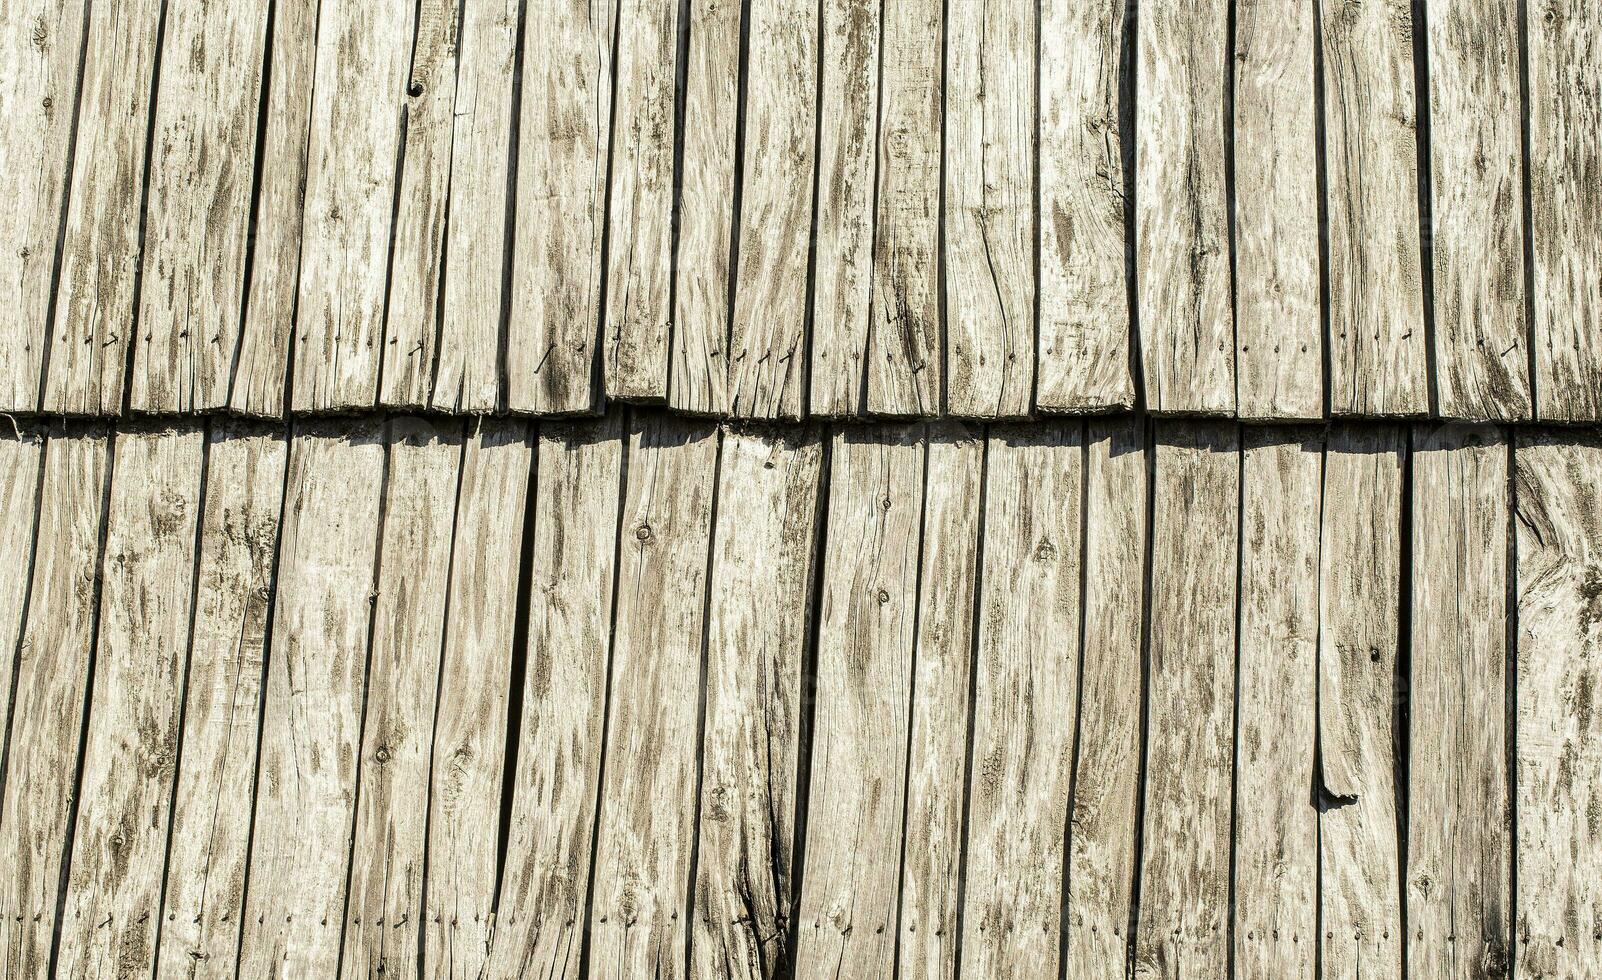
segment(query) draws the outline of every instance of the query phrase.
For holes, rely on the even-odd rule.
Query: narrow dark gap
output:
[[[54,438],[47,438],[47,430],[30,428],[26,437],[36,439],[40,442],[35,483],[34,502],[27,562],[18,572],[27,575],[24,585],[18,620],[18,634],[11,654],[12,664],[9,687],[6,693],[5,731],[0,733],[0,822],[4,819],[5,790],[8,776],[12,735],[15,720],[16,700],[23,648],[27,644],[33,594],[34,579],[39,547],[40,522],[43,504],[47,456]]]
[[[1134,976],[1138,949],[1139,912],[1142,895],[1142,867],[1144,858],[1146,797],[1149,754],[1150,693],[1151,685],[1152,567],[1155,533],[1156,461],[1156,434],[1153,422],[1149,416],[1143,419],[1146,479],[1144,559],[1143,563],[1140,655],[1141,665],[1139,776],[1137,782],[1133,848],[1131,868],[1131,897],[1126,938],[1127,952],[1125,976]]]
[[[1236,145],[1236,72],[1238,49],[1238,0],[1230,0],[1226,14],[1225,58],[1223,68],[1223,101],[1224,189],[1226,212],[1226,236],[1228,252],[1231,336],[1232,397],[1237,414],[1240,406],[1240,343],[1238,317],[1238,277],[1237,193],[1235,153]]]
[[[1510,426],[1501,430],[1507,441],[1506,525],[1505,662],[1505,761],[1506,783],[1504,803],[1508,815],[1507,838],[1509,904],[1504,936],[1492,939],[1504,946],[1503,957],[1506,974],[1510,979],[1517,975],[1517,929],[1519,905],[1518,730],[1517,698],[1520,613],[1518,580],[1517,519],[1518,509],[1517,434]]]
[[[168,5],[162,1],[158,17],[149,90],[139,206],[136,222],[137,226],[135,255],[139,257],[133,268],[133,286],[127,324],[128,336],[123,355],[122,373],[123,377],[120,405],[124,418],[130,414],[136,348],[139,344],[139,332],[144,281],[145,251],[149,194],[153,164],[152,156],[155,144],[156,119],[159,101],[159,84],[164,53]]]
[[[1409,848],[1410,716],[1412,632],[1414,507],[1413,477],[1414,471],[1412,427],[1406,427],[1402,452],[1402,493],[1399,536],[1399,569],[1398,634],[1395,667],[1392,684],[1392,733],[1396,831],[1398,852],[1398,886],[1397,905],[1400,917],[1401,940],[1399,945],[1402,978],[1409,977],[1408,852]]]
[[[824,0],[817,0],[814,34],[817,38],[814,72],[814,123],[813,130],[811,198],[806,276],[806,288],[801,349],[802,363],[798,374],[801,386],[799,402],[802,418],[811,417],[812,364],[816,315],[815,300],[818,222],[821,176],[821,136],[823,128],[823,76],[825,68],[825,52],[828,42],[824,28],[826,22]],[[828,439],[824,433],[826,457]]]
[[[1126,298],[1128,318],[1128,356],[1133,392],[1133,412],[1143,415],[1147,413],[1147,403],[1140,327],[1137,267],[1137,161],[1135,128],[1138,97],[1137,74],[1138,0],[1124,0],[1125,12],[1120,40],[1118,113],[1121,163],[1123,175],[1123,216]],[[1151,434],[1148,430],[1148,446],[1151,446]]]
[[[600,240],[599,273],[596,314],[594,355],[591,360],[591,405],[604,404],[606,365],[610,359],[606,338],[609,322],[608,314],[610,253],[612,242],[612,196],[615,166],[617,88],[618,72],[617,68],[623,17],[622,11],[613,7],[612,34],[610,43],[608,111],[606,141],[605,181],[602,189],[603,205]],[[595,16],[593,3],[590,17]]]
[[[1085,690],[1085,670],[1087,639],[1086,615],[1088,604],[1086,599],[1089,582],[1087,554],[1090,519],[1090,425],[1081,421],[1080,428],[1079,548],[1078,593],[1079,612],[1078,619],[1076,682],[1068,800],[1063,825],[1063,846],[1059,911],[1059,953],[1058,980],[1068,980],[1069,942],[1073,831],[1082,744],[1082,725]]]
[[[1332,376],[1331,289],[1329,254],[1329,220],[1325,65],[1323,39],[1323,0],[1313,0],[1313,71],[1315,162],[1319,291],[1319,310],[1322,341],[1321,361],[1322,379],[1322,414],[1326,419],[1331,417],[1332,400],[1331,381]]]
[[[1521,177],[1521,197],[1523,232],[1522,247],[1526,354],[1530,408],[1529,418],[1533,421],[1541,418],[1538,383],[1538,336],[1535,297],[1533,198],[1531,170],[1532,148],[1532,109],[1530,95],[1529,20],[1528,0],[1516,0],[1518,63],[1520,87]]]
[[[733,161],[733,183],[726,290],[726,319],[723,349],[726,380],[725,387],[725,408],[732,414],[735,408],[734,345],[734,325],[737,295],[745,171],[746,133],[747,129],[751,6],[751,0],[742,0],[738,50],[735,142]]]
[[[983,580],[989,484],[990,427],[986,426],[981,434],[983,440],[978,508],[978,527],[974,565],[974,584],[970,624],[970,641],[965,738],[962,810],[953,942],[953,960],[956,965],[955,977],[960,979],[964,938],[971,815],[973,759],[975,748],[975,725],[979,677],[981,616],[984,599]]]
[[[1237,422],[1235,437],[1237,457],[1236,544],[1233,695],[1232,700],[1232,759],[1230,769],[1230,818],[1227,916],[1226,931],[1227,939],[1226,958],[1228,977],[1236,977],[1236,931],[1238,915],[1238,873],[1240,734],[1240,722],[1242,635],[1244,600],[1244,550],[1246,539],[1246,517],[1245,508],[1247,489],[1245,464],[1246,450],[1246,428]]]
[[[667,340],[665,352],[666,394],[674,390],[674,351],[678,338],[678,312],[677,308],[680,235],[682,228],[682,195],[688,72],[692,38],[692,0],[678,0],[677,37],[674,72],[673,136],[668,289],[667,310]]]
[[[1319,437],[1319,496],[1317,512],[1317,540],[1314,571],[1315,579],[1314,599],[1316,612],[1312,665],[1314,702],[1312,765],[1310,795],[1316,816],[1314,826],[1315,832],[1313,912],[1314,922],[1314,977],[1323,978],[1324,937],[1322,840],[1323,814],[1331,809],[1337,798],[1328,792],[1324,776],[1322,742],[1322,662],[1324,644],[1323,619],[1323,547],[1327,490],[1327,467],[1328,441],[1326,432]],[[1355,801],[1343,797],[1341,805]]]
[[[949,365],[947,338],[948,334],[947,259],[946,255],[948,190],[946,161],[948,134],[948,87],[950,19],[950,0],[942,0],[940,31],[940,61],[938,85],[940,94],[938,105],[940,124],[936,227],[936,285],[940,370],[936,412],[943,415],[948,411]]]
[[[1417,178],[1420,239],[1420,283],[1422,294],[1426,351],[1425,361],[1429,416],[1439,416],[1438,365],[1434,303],[1433,220],[1433,185],[1431,131],[1431,102],[1429,85],[1427,0],[1411,0],[1412,12],[1411,36],[1416,104]]]
[[[497,411],[505,412],[509,405],[510,378],[508,368],[516,245],[519,167],[521,150],[521,116],[523,95],[524,63],[527,47],[527,0],[519,0],[512,72],[512,81],[503,239],[500,304],[498,315],[497,350]],[[497,903],[499,890],[499,875],[497,875]]]
[[[876,327],[876,315],[878,300],[874,271],[878,261],[879,231],[880,166],[883,155],[882,132],[885,113],[883,80],[885,53],[885,12],[881,3],[878,20],[877,62],[875,66],[875,88],[876,98],[874,132],[872,145],[873,161],[869,219],[870,225],[868,260],[868,313],[861,357],[859,361],[859,401],[856,414],[866,416],[869,409],[869,364],[874,355],[877,332]]]
[[[256,256],[271,87],[273,73],[278,0],[268,0],[263,40],[264,47],[258,87],[257,114],[254,136],[250,193],[241,276],[240,302],[229,369],[226,405],[233,406],[239,362],[242,353],[249,312]]]

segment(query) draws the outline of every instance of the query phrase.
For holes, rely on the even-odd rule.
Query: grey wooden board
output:
[[[39,477],[44,444],[43,431],[31,428],[13,433],[0,433],[0,569],[5,569],[0,575],[0,689],[9,692],[4,707],[0,709],[0,760],[4,753],[11,709],[10,696],[14,659],[6,653],[17,651],[25,606],[28,600],[39,500]]]

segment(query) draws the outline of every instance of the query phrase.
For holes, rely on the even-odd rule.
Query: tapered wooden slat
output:
[[[240,338],[250,213],[268,9],[266,0],[233,5],[169,4],[161,72],[157,90],[138,335],[135,342],[130,405],[138,411],[181,412],[215,410],[227,405]]]
[[[977,656],[974,667],[975,708],[968,820],[967,881],[963,911],[962,974],[970,976],[1051,976],[1058,972],[1070,785],[1073,761],[1079,661],[1083,431],[1078,422],[994,429],[989,441]]]
[[[1380,0],[1366,4],[1321,3],[1322,28],[1329,297],[1329,406],[1334,415],[1399,416],[1423,414],[1429,407],[1419,233],[1415,90],[1412,39],[1415,27],[1409,0]]]
[[[0,689],[8,692],[4,707],[0,707],[0,759],[4,758],[11,706],[9,695],[24,612],[27,603],[35,542],[35,526],[39,511],[39,476],[44,444],[43,431],[32,427],[12,433],[0,433]],[[0,768],[0,788],[3,788],[4,770]]]
[[[1414,433],[1411,667],[1407,866],[1408,969],[1411,976],[1505,975],[1511,955],[1510,863],[1511,849],[1506,688],[1508,665],[1509,452],[1504,433],[1492,427],[1443,426],[1418,428]]]
[[[1137,35],[1136,170],[1136,270],[1146,405],[1158,412],[1233,414],[1235,407],[1235,368],[1231,300],[1229,227],[1225,193],[1224,96],[1228,29],[1227,5],[1221,0],[1183,0],[1141,8]]]
[[[1134,969],[1139,979],[1226,975],[1229,952],[1229,891],[1235,685],[1239,465],[1237,429],[1232,425],[1167,425],[1157,428],[1150,590],[1149,686],[1145,804],[1139,914]]]
[[[1323,415],[1323,325],[1320,308],[1319,205],[1314,61],[1316,3],[1309,1],[1244,0],[1235,9],[1234,116],[1235,351],[1239,416],[1252,419],[1318,419]]]
[[[923,426],[844,429],[833,436],[818,642],[809,811],[799,915],[796,977],[806,980],[884,976],[891,971],[896,945],[899,869],[887,855],[899,853],[901,840],[919,566],[919,535],[925,455]]]
[[[611,672],[611,694],[595,856],[593,904],[589,923],[591,971],[610,976],[684,976],[691,882],[691,857],[696,826],[695,793],[702,686],[704,613],[710,528],[716,483],[719,435],[714,427],[655,414],[631,425],[626,489],[621,518],[616,617]]]
[[[337,975],[355,806],[367,656],[370,638],[385,461],[382,427],[372,422],[297,425],[292,438],[268,662],[243,932],[238,955],[240,976]]]

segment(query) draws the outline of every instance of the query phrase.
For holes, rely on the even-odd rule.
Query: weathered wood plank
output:
[[[871,0],[826,0],[822,8],[820,103],[831,110],[819,114],[815,260],[812,302],[809,402],[810,413],[825,417],[852,416],[864,409],[866,359],[871,316],[876,178],[876,143],[879,130],[882,3]]]
[[[523,82],[517,154],[516,220],[511,255],[511,290],[507,341],[507,406],[515,412],[570,413],[590,410],[596,398],[595,379],[601,331],[602,242],[606,220],[606,187],[609,159],[616,0],[572,0],[525,6]]]
[[[730,342],[729,404],[735,417],[797,419],[803,414],[806,395],[806,343],[811,235],[815,201],[814,194],[820,28],[818,6],[779,0],[752,0],[749,9],[747,88],[738,264]]]
[[[1239,474],[1238,431],[1234,425],[1165,424],[1157,427],[1150,591],[1149,684],[1144,842],[1134,972],[1138,978],[1218,977],[1227,974],[1234,725]]]
[[[54,270],[78,100],[85,5],[77,0],[12,0],[0,8],[0,78],[5,79],[0,104],[0,199],[9,202],[0,212],[0,284],[0,365],[0,413],[36,411],[40,404]]]
[[[809,808],[795,973],[800,980],[885,976],[891,971],[896,945],[900,868],[887,856],[899,853],[903,824],[903,802],[917,604],[920,517],[925,461],[923,426],[844,429],[833,436],[819,628]]]
[[[1329,305],[1329,406],[1335,415],[1403,416],[1424,414],[1429,408],[1419,233],[1415,90],[1412,42],[1414,28],[1410,0],[1380,0],[1370,3],[1321,3],[1327,184]]]
[[[237,955],[242,917],[252,798],[255,779],[267,621],[271,606],[288,445],[282,430],[249,423],[214,423],[209,437],[205,507],[202,517],[181,747],[181,765],[172,816],[160,945],[156,952],[156,977],[172,980],[212,973],[230,976]]]
[[[920,416],[940,413],[943,401],[941,295],[938,260],[942,164],[943,100],[941,72],[945,9],[942,0],[906,0],[886,5],[882,13],[879,118],[871,312],[867,366],[867,412],[888,416]]]
[[[962,945],[962,974],[972,976],[1051,976],[1059,970],[1066,842],[1076,716],[1069,707],[1077,702],[1080,614],[1083,429],[1077,422],[992,429],[987,454],[987,483],[977,653],[974,670],[975,704]]]
[[[623,458],[621,412],[599,420],[543,425],[538,442],[532,552],[528,588],[529,625],[523,707],[504,874],[498,888],[498,910],[487,958],[487,977],[528,975],[567,980],[578,978],[589,903],[593,827],[596,820],[607,687]]]
[[[160,0],[130,0],[87,6],[74,156],[61,245],[60,270],[42,407],[50,414],[97,415],[121,413],[127,353],[134,340],[136,293],[139,266],[155,65],[163,12]]]
[[[1324,467],[1320,553],[1318,723],[1322,789],[1326,805],[1319,817],[1321,883],[1319,899],[1324,977],[1398,980],[1402,977],[1401,854],[1398,831],[1400,724],[1406,680],[1398,672],[1403,462],[1407,447],[1405,433],[1397,427],[1342,425],[1330,429]]]
[[[57,424],[44,446],[35,551],[20,642],[15,648],[7,769],[0,795],[0,865],[8,869],[0,878],[0,976],[37,977],[48,973],[68,835],[100,580],[101,533],[109,480],[108,441],[103,430],[70,429]]]
[[[1234,115],[1234,188],[1236,379],[1237,412],[1244,419],[1317,419],[1323,416],[1323,325],[1320,308],[1319,202],[1314,79],[1315,3],[1244,0],[1235,9]]]
[[[429,810],[423,971],[425,977],[458,980],[483,976],[494,920],[498,839],[520,557],[533,448],[528,427],[520,421],[479,422],[466,443],[458,501],[452,571],[435,732]]]
[[[1493,427],[1430,426],[1414,432],[1412,606],[1407,873],[1408,969],[1413,976],[1505,976],[1511,955],[1510,883],[1511,837],[1505,689],[1508,669],[1509,452],[1503,432]]]
[[[1315,978],[1318,922],[1318,812],[1308,794],[1314,783],[1317,705],[1319,593],[1319,501],[1323,445],[1319,432],[1292,428],[1247,429],[1243,439],[1236,747],[1236,796],[1242,803],[1236,816],[1234,865],[1235,885],[1234,965],[1237,977]]]
[[[1596,669],[1599,640],[1596,599],[1602,526],[1602,444],[1594,434],[1521,432],[1516,453],[1518,614],[1517,719],[1517,975],[1529,977],[1582,976],[1602,959],[1602,941],[1596,925],[1602,918],[1602,827],[1597,826],[1602,792],[1602,724],[1595,710]]]
[[[1068,930],[1066,956],[1068,977],[1122,976],[1126,968],[1137,829],[1137,798],[1141,776],[1142,638],[1150,471],[1143,423],[1127,419],[1091,422],[1086,435],[1083,647],[1077,770],[1069,821],[1067,894]]]
[[[385,460],[381,426],[367,421],[297,425],[292,438],[269,654],[244,922],[238,958],[240,976],[334,976],[339,954],[356,795],[367,652],[369,647]]]
[[[703,675],[703,623],[711,516],[718,469],[719,437],[716,428],[661,414],[635,420],[629,434],[627,485],[620,522],[620,550],[609,712],[594,873],[595,896],[589,924],[591,969],[608,976],[684,976],[696,815],[694,794]]]
[[[199,425],[179,429],[123,430],[115,438],[92,689],[77,795],[78,806],[55,972],[62,977],[149,976],[154,966],[174,780],[177,775],[180,714],[186,680],[196,542],[202,488],[205,433]]]
[[[1064,0],[1041,0],[1040,50],[1052,53],[1039,61],[1039,326],[1035,402],[1042,411],[1092,411],[1131,408],[1136,401],[1129,361],[1130,324],[1125,262],[1125,195],[1119,89],[1126,6],[1125,0],[1106,0],[1093,4]]]
[[[1602,98],[1602,9],[1583,0],[1547,0],[1526,11],[1531,204],[1531,239],[1533,243],[1534,307],[1531,342],[1535,345],[1536,414],[1545,420],[1576,421],[1602,419],[1602,256],[1592,245],[1602,237],[1602,186],[1594,177],[1602,166],[1594,108]]]
[[[1528,334],[1525,312],[1522,128],[1523,111],[1517,0],[1492,0],[1488,2],[1437,4],[1426,16],[1431,124],[1433,305],[1438,412],[1442,417],[1475,420],[1517,420],[1531,417]]]
[[[157,412],[211,411],[227,405],[243,313],[245,268],[263,62],[266,46],[267,0],[251,0],[238,4],[171,4],[168,8],[162,65],[157,91],[138,334],[134,347],[130,404],[135,410]]]
[[[28,599],[35,543],[36,522],[39,512],[39,477],[44,445],[43,431],[31,427],[11,433],[0,432],[0,689],[8,693],[0,712],[0,790],[3,790],[5,754],[10,720],[12,680],[24,612]]]
[[[707,622],[706,711],[700,770],[701,789],[690,976],[710,978],[773,978],[790,960],[789,939],[802,684],[820,506],[822,444],[815,430],[729,430],[724,432]]]
[[[396,224],[397,181],[401,181],[408,107],[408,66],[414,35],[413,6],[402,3],[366,4],[351,0],[322,0],[316,19],[315,89],[312,96],[306,168],[298,302],[296,310],[292,408],[296,411],[346,410],[373,407],[379,395],[388,265]]]
[[[387,463],[377,577],[365,678],[366,696],[356,768],[355,815],[339,968],[342,978],[375,977],[415,970],[422,930],[423,883],[430,773],[459,470],[462,454],[462,423],[400,418],[389,423],[385,436]]]
[[[964,833],[964,787],[967,780],[970,685],[972,672],[974,610],[981,522],[981,482],[986,458],[982,430],[960,423],[943,421],[929,426],[915,660],[906,782],[907,796],[900,889],[897,955],[903,977],[950,978],[956,976],[959,875]]]
[[[612,129],[614,150],[610,160],[609,235],[603,366],[606,396],[619,399],[660,401],[667,398],[671,324],[671,238],[674,198],[675,93],[681,4],[659,0],[617,0],[618,36]]]
[[[1231,262],[1225,182],[1224,105],[1228,12],[1225,0],[1183,0],[1141,8],[1137,33],[1136,176],[1136,271],[1146,404],[1156,412],[1232,414],[1235,408],[1235,350],[1231,308]]]
[[[1036,279],[1036,181],[1038,5],[985,0],[949,4],[945,60],[944,217],[944,288],[946,299],[947,410],[953,415],[988,418],[1022,417],[1030,412],[1034,386]]]

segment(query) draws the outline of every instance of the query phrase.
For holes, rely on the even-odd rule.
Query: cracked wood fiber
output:
[[[0,760],[3,756],[11,709],[10,691],[24,610],[28,601],[31,570],[37,529],[39,477],[44,445],[43,430],[30,427],[13,433],[0,431],[0,689],[8,693],[0,709]],[[0,790],[3,790],[4,770],[0,767]]]

